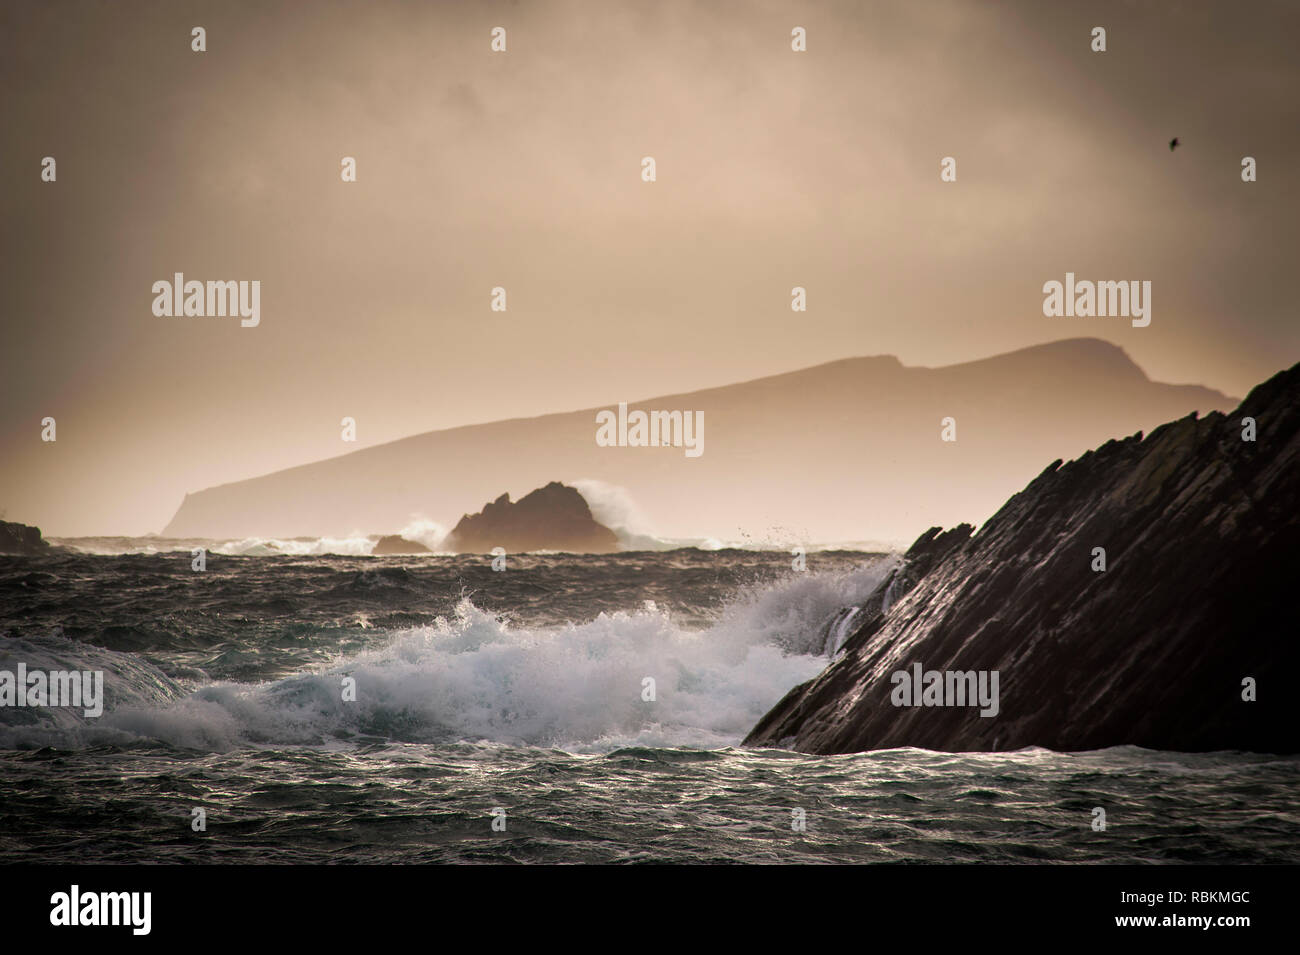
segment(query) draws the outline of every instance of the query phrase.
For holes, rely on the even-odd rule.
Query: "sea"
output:
[[[368,543],[319,541],[170,541],[158,538],[72,538],[44,557],[0,557],[0,670],[102,672],[102,714],[75,708],[0,706],[0,863],[1300,863],[1299,758],[1237,752],[1177,753],[1123,747],[1091,752],[944,753],[906,748],[827,757],[741,745],[748,731],[786,692],[824,669],[845,637],[842,609],[860,605],[899,558],[894,554],[832,547],[793,556],[785,549],[709,545],[603,555],[511,554],[499,570],[483,555],[367,556]]]

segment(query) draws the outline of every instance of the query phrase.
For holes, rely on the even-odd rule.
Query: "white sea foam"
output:
[[[611,529],[620,530],[631,536],[655,537],[655,531],[648,516],[644,513],[626,488],[595,479],[580,479],[570,483],[577,489],[587,503],[595,519]]]
[[[370,555],[376,542],[367,536],[358,536],[337,538],[331,537],[294,539],[264,538],[256,537],[235,541],[222,542],[211,548],[213,553],[231,556],[311,556],[332,555],[355,556]]]
[[[412,515],[410,522],[399,533],[402,538],[419,543],[433,551],[437,551],[439,546],[447,535],[448,529],[445,525],[418,515]]]
[[[348,537],[294,538],[252,537],[238,540],[220,539],[176,539],[145,537],[50,538],[50,543],[81,553],[100,556],[186,554],[201,546],[211,553],[233,556],[362,556],[372,554],[378,537],[358,535]],[[698,538],[669,538],[611,523],[615,518],[603,518],[592,508],[597,520],[614,530],[622,550],[663,551],[692,548],[704,551],[728,549],[759,551],[790,551],[791,543],[786,540],[773,540]],[[436,554],[451,555],[437,549],[447,533],[446,526],[415,515],[398,534],[405,539],[421,543]],[[802,545],[809,554],[827,550],[838,550],[881,553],[906,549],[907,542],[869,541],[809,542]]]
[[[0,745],[117,742],[142,737],[198,749],[223,750],[249,745],[326,745],[363,736],[414,742],[489,741],[515,745],[552,746],[576,752],[600,752],[627,745],[717,747],[737,744],[766,711],[795,685],[816,675],[826,664],[821,626],[838,608],[861,600],[884,574],[887,561],[850,571],[794,574],[771,585],[744,590],[705,630],[687,630],[653,605],[562,627],[518,628],[462,599],[452,619],[393,633],[389,642],[311,672],[261,684],[211,683],[173,699],[176,686],[151,667],[126,662],[105,680],[108,699],[105,716],[70,726],[65,715],[59,725],[0,727]],[[113,693],[116,679],[145,682],[146,693]],[[343,701],[343,678],[356,679],[356,702]],[[644,679],[655,680],[655,701],[643,700]],[[135,657],[95,649],[98,657]]]

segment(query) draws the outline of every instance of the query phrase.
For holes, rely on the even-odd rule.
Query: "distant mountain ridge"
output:
[[[174,537],[320,536],[396,532],[417,515],[444,522],[475,509],[503,487],[518,495],[551,481],[595,480],[626,489],[662,536],[766,539],[778,544],[857,539],[911,540],[925,527],[988,515],[1053,457],[1072,457],[1103,442],[1196,411],[1227,410],[1235,401],[1210,388],[1153,383],[1120,347],[1096,339],[1070,339],[942,368],[909,367],[892,356],[852,358],[731,385],[629,402],[629,409],[704,412],[705,454],[688,459],[678,447],[599,447],[596,442],[596,414],[628,398],[618,394],[599,407],[430,432],[188,495],[162,535]],[[955,418],[957,441],[940,441],[941,420]]]

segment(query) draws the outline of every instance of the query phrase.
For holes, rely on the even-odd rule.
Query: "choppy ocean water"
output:
[[[498,573],[481,557],[209,556],[207,571],[192,571],[189,552],[0,558],[0,666],[104,671],[105,713],[95,720],[69,709],[0,707],[0,862],[1156,862],[1279,863],[1300,861],[1299,758],[1237,753],[1181,754],[1122,748],[1090,753],[947,754],[905,749],[828,758],[738,747],[747,731],[787,690],[821,670],[837,637],[824,626],[838,609],[863,598],[887,570],[890,558],[844,550],[809,554],[807,572],[796,573],[784,552],[682,550],[603,556],[523,556]],[[1106,831],[1091,828],[1096,806],[1107,809]],[[356,680],[356,701],[342,699],[345,679]],[[192,830],[195,809],[205,812],[206,832]],[[645,700],[645,679],[654,679],[655,700]]]

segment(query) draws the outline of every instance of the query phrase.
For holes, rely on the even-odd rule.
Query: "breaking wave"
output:
[[[884,575],[889,562],[879,561],[846,572],[794,574],[774,583],[742,589],[709,627],[688,630],[649,600],[643,607],[564,626],[518,627],[462,598],[451,616],[426,626],[393,631],[385,642],[310,671],[262,683],[209,682],[200,670],[191,681],[173,679],[137,654],[94,647],[57,636],[31,638],[0,656],[0,669],[21,655],[31,669],[43,660],[61,669],[104,669],[105,712],[99,719],[82,719],[78,711],[0,709],[0,747],[118,745],[150,741],[209,751],[264,745],[338,745],[382,739],[417,743],[484,742],[557,748],[573,752],[607,752],[625,746],[713,748],[737,744],[760,717],[792,687],[816,675],[827,663],[824,623],[841,608],[860,601]],[[355,680],[355,700],[345,700],[345,683]]]

